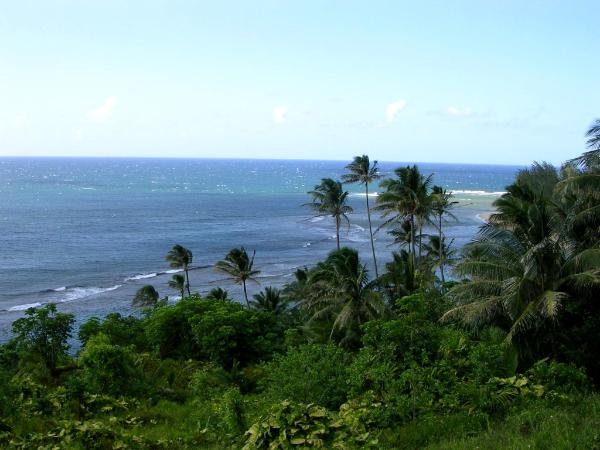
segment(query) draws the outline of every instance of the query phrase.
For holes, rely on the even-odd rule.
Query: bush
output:
[[[88,391],[118,396],[136,393],[141,376],[136,366],[133,353],[129,348],[111,344],[110,340],[105,334],[98,334],[90,339],[80,354],[79,361],[82,368],[83,378]]]
[[[289,400],[305,403],[314,403],[332,409],[336,409],[346,400],[348,388],[347,383],[348,367],[351,361],[351,355],[344,350],[334,345],[310,344],[292,348],[285,354],[276,356],[273,361],[265,366],[265,370],[268,381],[266,387],[268,397],[276,401]]]
[[[239,304],[212,299],[202,299],[196,295],[186,298],[174,305],[160,306],[151,311],[144,324],[149,343],[156,349],[163,358],[195,359],[214,362],[229,370],[237,363],[242,367],[269,358],[272,353],[283,348],[283,336],[284,328],[271,313],[261,312],[246,309]]]
[[[112,313],[107,315],[103,321],[93,316],[80,326],[78,336],[84,347],[89,339],[97,334],[101,333],[108,337],[111,343],[115,345],[126,346],[134,345],[137,351],[148,349],[143,327],[143,321],[135,317],[131,316],[124,317],[118,313]]]
[[[38,309],[30,308],[25,312],[26,316],[15,321],[12,326],[12,330],[15,336],[14,340],[21,351],[36,357],[43,361],[50,371],[54,372],[60,360],[64,358],[69,347],[67,341],[71,336],[74,319],[73,314],[58,313],[55,304],[51,303]]]

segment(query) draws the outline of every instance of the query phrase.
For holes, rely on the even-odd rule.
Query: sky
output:
[[[527,164],[534,160],[559,163],[584,151],[584,133],[593,120],[600,116],[599,1],[449,1],[310,1],[252,1],[0,0],[0,156],[123,156],[329,159],[347,160],[360,153],[385,161]]]

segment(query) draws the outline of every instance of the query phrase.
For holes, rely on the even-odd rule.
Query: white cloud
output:
[[[109,96],[100,107],[88,111],[87,116],[88,120],[98,123],[106,122],[111,116],[113,111],[117,104],[117,100],[118,100],[116,96]]]
[[[288,107],[286,106],[277,106],[273,108],[272,116],[273,118],[273,122],[276,124],[280,124],[284,123],[287,119]]]
[[[405,100],[398,100],[391,103],[387,106],[385,110],[385,114],[386,122],[390,123],[394,121],[398,113],[406,107],[407,103]]]
[[[473,113],[470,107],[463,108],[459,108],[454,106],[450,106],[446,108],[445,112],[448,116],[457,117],[468,117],[472,115]]]
[[[26,125],[27,123],[27,118],[25,114],[20,113],[15,116],[14,123],[17,128],[20,128]]]
[[[84,137],[84,130],[81,128],[79,128],[75,133],[75,140],[78,141],[82,141]]]

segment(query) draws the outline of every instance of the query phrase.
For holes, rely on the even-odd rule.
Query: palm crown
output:
[[[166,260],[170,262],[170,267],[175,268],[179,268],[183,269],[185,273],[186,283],[186,287],[189,295],[191,295],[189,279],[189,269],[192,262],[193,256],[191,251],[180,245],[176,243],[166,256]]]
[[[318,216],[324,216],[329,215],[335,218],[337,247],[339,250],[340,242],[339,231],[342,219],[349,223],[347,215],[354,210],[347,203],[349,193],[344,190],[341,182],[328,178],[323,178],[320,184],[315,186],[314,190],[308,193],[314,198],[308,205],[315,211]]]
[[[254,270],[253,267],[255,255],[255,250],[251,258],[248,255],[244,247],[243,247],[231,249],[224,259],[215,264],[215,269],[228,275],[236,283],[243,285],[244,294],[247,305],[249,306],[246,284],[247,281],[256,281],[255,276],[259,274],[260,270]]]

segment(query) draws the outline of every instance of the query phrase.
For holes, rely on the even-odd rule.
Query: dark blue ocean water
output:
[[[164,295],[176,295],[166,286],[171,274],[164,257],[173,244],[179,243],[193,250],[195,270],[191,274],[192,289],[201,292],[220,285],[239,297],[239,288],[232,286],[210,267],[233,247],[241,245],[256,252],[256,267],[261,270],[260,286],[251,286],[251,292],[268,285],[280,285],[290,280],[293,269],[320,261],[335,245],[333,223],[327,218],[312,218],[309,209],[302,205],[310,200],[306,193],[323,177],[339,177],[347,162],[329,161],[183,159],[9,158],[0,158],[0,340],[7,335],[10,323],[28,306],[58,301],[62,310],[73,312],[81,319],[111,311],[131,312],[130,299],[140,286],[151,283]],[[461,204],[455,213],[459,220],[448,225],[448,233],[459,247],[468,241],[482,223],[477,215],[490,211],[491,203],[513,179],[519,167],[424,163],[419,165],[424,174],[433,173],[435,183],[453,190]],[[351,216],[352,226],[342,236],[343,243],[358,248],[369,263],[369,248],[364,200],[359,187],[350,186],[354,193],[350,202],[357,212]],[[378,254],[383,261],[392,250],[384,232],[377,238]],[[389,173],[401,163],[380,163],[382,173]]]

